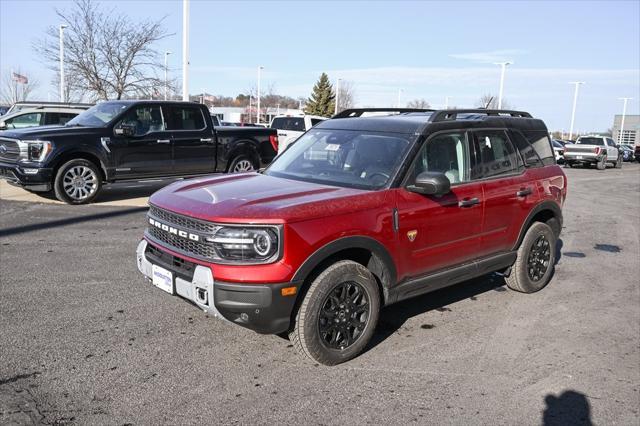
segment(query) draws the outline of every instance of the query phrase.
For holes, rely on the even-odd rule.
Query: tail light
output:
[[[278,152],[278,149],[279,143],[277,135],[270,135],[269,138],[269,140],[272,146],[276,153]]]
[[[601,148],[600,147],[596,147],[595,149],[594,147],[594,153],[597,155],[599,155],[601,151]]]

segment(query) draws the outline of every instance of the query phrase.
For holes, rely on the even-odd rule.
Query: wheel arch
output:
[[[328,265],[340,260],[351,260],[367,267],[375,277],[380,291],[381,300],[384,305],[388,299],[388,290],[397,280],[397,270],[393,259],[386,248],[378,241],[370,237],[360,236],[350,236],[335,240],[323,246],[314,252],[297,270],[292,281],[302,281],[305,287]]]
[[[260,157],[259,153],[251,140],[240,140],[235,143],[233,147],[229,152],[227,156],[226,161],[225,171],[228,172],[231,164],[234,159],[241,155],[246,155],[252,158],[256,170],[260,168]]]
[[[512,250],[517,250],[521,243],[527,231],[533,223],[540,222],[548,224],[552,229],[557,238],[559,237],[562,228],[563,218],[561,209],[558,204],[552,201],[544,201],[534,207],[527,217],[519,233],[518,239]]]
[[[103,182],[107,180],[107,170],[105,165],[98,156],[92,153],[85,151],[68,151],[63,153],[62,153],[57,157],[53,166],[53,171],[52,175],[54,179],[58,171],[62,165],[71,160],[78,159],[84,159],[93,163],[97,166],[99,171],[100,171]]]

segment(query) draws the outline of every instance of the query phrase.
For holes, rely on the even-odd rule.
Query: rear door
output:
[[[176,173],[183,175],[210,173],[215,171],[216,157],[216,145],[213,130],[206,120],[202,108],[197,106],[176,104],[165,107],[168,125],[172,135],[173,147],[174,168]]]
[[[520,227],[537,198],[537,189],[535,180],[530,179],[526,173],[524,163],[504,129],[472,131],[474,148],[479,156],[481,163],[477,176],[482,179],[485,202],[484,218],[480,250],[484,256],[511,250],[514,240],[513,234],[518,235]]]
[[[174,173],[172,162],[171,133],[167,131],[162,109],[159,104],[145,104],[132,107],[119,122],[114,126],[114,135],[111,139],[109,144],[114,160],[116,172],[116,178],[130,178],[168,176]],[[126,125],[135,128],[134,135],[115,135],[120,128]]]
[[[443,132],[433,135],[423,144],[412,165],[405,180],[403,187],[397,190],[396,203],[398,214],[399,244],[405,269],[410,277],[421,276],[451,266],[464,263],[476,258],[481,236],[484,201],[482,183],[472,179],[472,171],[475,160],[466,132],[462,130]],[[409,192],[405,188],[415,182],[415,178],[423,171],[436,171],[445,173],[451,183],[451,192],[442,196],[430,196]]]

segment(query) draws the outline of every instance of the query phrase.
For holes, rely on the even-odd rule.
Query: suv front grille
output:
[[[20,147],[16,141],[10,139],[4,138],[0,138],[0,159],[13,160],[19,159],[20,151]]]
[[[177,252],[190,257],[206,260],[217,259],[218,257],[212,242],[207,242],[205,238],[214,234],[220,227],[212,223],[190,218],[179,214],[162,209],[152,205],[149,210],[148,217],[157,221],[167,226],[160,227],[149,224],[147,230],[148,236],[160,243]],[[179,236],[177,231],[183,231],[189,234],[194,234],[198,236],[197,242],[188,236]]]
[[[209,233],[214,234],[220,227],[214,224],[180,215],[151,205],[149,211],[150,215],[162,221],[171,223],[172,224],[183,228],[188,231],[194,231],[204,233]]]

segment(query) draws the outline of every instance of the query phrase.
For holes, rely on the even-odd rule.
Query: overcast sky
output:
[[[273,2],[269,1],[223,2],[191,0],[190,93],[206,92],[234,96],[256,85],[258,65],[263,65],[263,87],[273,85],[278,94],[307,97],[319,74],[325,70],[334,81],[339,77],[353,82],[358,106],[395,106],[400,88],[402,102],[424,97],[434,107],[443,107],[446,95],[450,97],[449,105],[464,107],[474,106],[481,94],[498,92],[500,72],[494,62],[509,60],[515,63],[506,70],[505,99],[516,108],[526,110],[543,119],[552,130],[569,129],[573,89],[567,82],[581,80],[588,83],[581,88],[575,126],[579,131],[599,131],[612,127],[613,115],[622,111],[622,96],[633,97],[627,113],[638,114],[640,93],[640,1],[524,2],[345,2]],[[3,73],[19,68],[30,78],[40,81],[37,97],[56,99],[57,89],[50,84],[52,73],[45,69],[31,45],[50,26],[60,24],[54,9],[70,9],[73,4],[65,0],[51,1],[0,0],[0,68]],[[101,6],[129,15],[133,19],[164,19],[167,32],[174,34],[157,44],[158,52],[171,51],[170,68],[179,77],[181,69],[182,0],[102,1]]]

